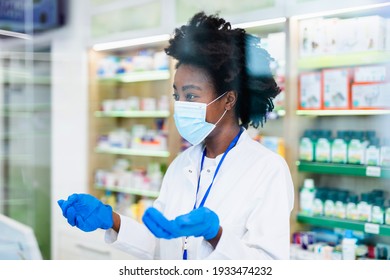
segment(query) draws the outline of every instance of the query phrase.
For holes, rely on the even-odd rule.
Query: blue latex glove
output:
[[[179,236],[193,236],[198,237],[203,236],[207,240],[212,239],[217,236],[220,226],[218,217],[216,213],[209,209],[205,207],[200,207],[192,211],[187,214],[179,216],[174,220],[176,231]]]
[[[62,211],[64,217],[67,218],[68,222],[71,226],[75,226],[83,231],[88,232],[93,231],[99,228],[104,229],[108,229],[113,226],[112,207],[108,205],[103,204],[100,200],[89,194],[73,194],[67,198],[69,200],[58,200],[58,203]]]
[[[156,237],[168,239],[186,236],[193,236],[198,237],[203,236],[207,241],[213,238],[218,234],[219,228],[219,217],[212,211],[205,207],[201,207],[184,215],[178,216],[175,220],[169,221],[155,208],[150,208],[145,211],[143,218],[143,222]]]
[[[174,228],[174,221],[170,221],[164,217],[162,213],[155,208],[151,207],[145,211],[145,212],[142,218],[143,222],[146,226],[155,236],[159,238],[170,239],[178,237],[177,235],[176,237],[176,231]]]

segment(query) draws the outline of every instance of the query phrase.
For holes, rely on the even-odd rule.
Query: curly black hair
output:
[[[270,68],[270,62],[273,60],[267,51],[260,47],[260,39],[247,33],[244,29],[238,28],[232,29],[231,24],[216,14],[207,16],[204,12],[199,12],[192,17],[187,24],[175,29],[174,35],[169,41],[169,45],[165,50],[166,54],[178,60],[176,67],[182,64],[193,65],[207,71],[219,95],[227,91],[235,91],[237,95],[237,102],[235,108],[235,113],[242,125],[246,128],[250,125],[256,128],[263,125],[267,119],[267,115],[274,109],[273,100],[281,91],[275,81]]]

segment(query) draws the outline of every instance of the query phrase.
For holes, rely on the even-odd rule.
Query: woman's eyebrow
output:
[[[190,84],[192,85],[186,85],[182,87],[183,92],[184,91],[189,89],[193,89],[202,90],[202,88],[198,86],[194,85]]]

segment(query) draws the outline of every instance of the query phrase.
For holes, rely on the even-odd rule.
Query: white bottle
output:
[[[312,179],[305,179],[304,182],[302,189],[301,187],[300,196],[300,210],[302,214],[309,215],[313,215],[313,204],[315,196],[315,191],[314,180]]]
[[[345,260],[355,260],[356,258],[356,245],[357,239],[355,238],[353,238],[352,231],[350,230],[346,230],[345,232],[345,236],[342,241],[342,259]]]

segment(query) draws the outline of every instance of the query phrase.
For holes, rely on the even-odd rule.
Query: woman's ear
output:
[[[228,91],[226,95],[227,95],[225,107],[225,109],[229,111],[229,110],[233,109],[237,101],[237,92],[233,91]]]

